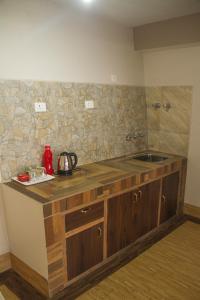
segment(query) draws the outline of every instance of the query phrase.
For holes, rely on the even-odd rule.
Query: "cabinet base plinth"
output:
[[[22,261],[12,254],[10,254],[11,260],[11,266],[14,271],[18,274],[26,281],[42,294],[48,297],[49,297],[49,294],[48,281]]]

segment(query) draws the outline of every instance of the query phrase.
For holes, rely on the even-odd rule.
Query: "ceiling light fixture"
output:
[[[81,0],[85,3],[89,3],[88,4],[94,1],[92,0]]]

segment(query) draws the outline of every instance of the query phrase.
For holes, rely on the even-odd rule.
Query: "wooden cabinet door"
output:
[[[110,256],[131,243],[135,240],[135,236],[136,232],[134,229],[133,207],[134,203],[133,204],[134,198],[134,192],[129,192],[109,199],[108,204],[108,225],[107,240],[108,256]]]
[[[164,222],[174,215],[176,215],[177,205],[178,196],[179,182],[179,172],[177,172],[163,178],[162,191],[161,202],[161,206],[160,223]]]
[[[159,207],[160,191],[160,180],[158,180],[151,183],[145,185],[140,188],[139,189],[137,195],[138,195],[137,200],[134,205],[135,207],[134,222],[136,226],[136,237],[138,238],[147,233],[156,227],[158,223],[158,211]]]
[[[84,272],[95,265],[99,263],[103,260],[103,223],[101,223],[77,234],[71,237],[67,238],[66,243],[67,258],[68,278],[70,280],[80,274]]]
[[[157,226],[158,218],[158,213],[160,190],[160,182],[159,180],[146,185],[145,185],[139,189],[121,195],[113,198],[109,199],[108,204],[108,233],[107,240],[108,252],[108,256],[112,255],[118,251],[132,243],[137,239]]]

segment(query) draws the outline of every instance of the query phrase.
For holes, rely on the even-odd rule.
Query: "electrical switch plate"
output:
[[[35,103],[35,112],[46,112],[47,108],[46,110],[46,103],[42,102],[37,102],[39,103]]]
[[[88,109],[93,109],[94,107],[94,101],[92,100],[86,100],[85,103],[85,108]]]

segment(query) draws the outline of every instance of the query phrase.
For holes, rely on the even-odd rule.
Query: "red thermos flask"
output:
[[[53,157],[51,149],[49,144],[47,144],[46,146],[45,144],[45,149],[43,155],[43,166],[45,167],[46,171],[47,174],[52,175],[54,173],[52,161],[53,161]]]

